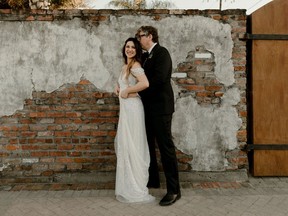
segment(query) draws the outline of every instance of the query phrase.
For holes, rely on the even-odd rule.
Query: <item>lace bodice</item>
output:
[[[128,87],[128,86],[132,86],[136,84],[137,83],[137,79],[135,78],[139,75],[144,74],[144,72],[143,68],[139,67],[137,68],[131,68],[131,72],[127,80],[127,78],[126,78],[124,69],[122,69],[122,71],[118,81],[119,87],[120,85],[120,90],[122,90]]]

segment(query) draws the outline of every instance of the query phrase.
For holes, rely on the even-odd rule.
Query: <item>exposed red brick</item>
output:
[[[74,159],[72,158],[58,158],[57,157],[56,162],[63,163],[73,163],[74,161]]]
[[[6,150],[10,151],[14,151],[19,149],[21,147],[18,145],[7,145],[6,148]]]
[[[91,85],[92,83],[88,80],[80,80],[82,81],[78,82],[78,84],[83,85]]]
[[[204,91],[205,89],[205,87],[203,86],[194,85],[190,85],[188,86],[183,86],[185,89],[193,91]]]
[[[11,9],[0,9],[0,14],[11,14]]]
[[[43,172],[42,171],[42,176],[51,176],[55,173],[54,172],[53,170],[48,170]]]
[[[75,137],[80,136],[90,136],[91,132],[89,131],[75,131],[74,133],[73,131],[73,136],[77,136]]]
[[[34,137],[38,134],[36,132],[30,131],[23,131],[22,133],[21,131],[21,136],[24,137]]]
[[[51,152],[50,150],[49,155],[49,156],[56,157],[62,157],[67,155],[67,153],[62,151],[58,151],[54,152],[53,151]]]
[[[241,117],[247,117],[247,111],[240,111],[239,113]]]
[[[35,19],[35,17],[33,16],[28,16],[26,19],[26,21],[34,21]]]
[[[46,112],[31,112],[29,115],[31,118],[36,117],[40,118],[41,117],[46,117]]]
[[[72,134],[71,131],[55,131],[54,135],[57,137],[71,137]]]
[[[223,89],[223,87],[221,86],[205,86],[205,89],[208,91],[219,91]]]
[[[51,118],[53,117],[58,118],[65,117],[65,113],[61,112],[47,112],[47,113],[46,117]]]
[[[65,113],[65,116],[69,118],[81,117],[82,113],[81,115],[81,112],[69,112]]]
[[[21,145],[22,150],[38,150],[39,148],[39,146],[35,145]]]
[[[73,157],[78,157],[82,156],[82,152],[68,152],[68,156]],[[79,164],[78,163],[78,165],[79,165]]]
[[[32,152],[29,154],[33,157],[45,157],[49,156],[49,152],[45,152],[47,151],[43,152],[44,151],[40,152],[41,151],[38,152],[37,150],[36,152]]]
[[[76,145],[75,148],[76,151],[86,150],[90,150],[91,149],[91,145],[89,144],[78,144],[80,145]]]
[[[224,93],[225,92],[215,92],[215,96],[218,97],[222,97]]]
[[[39,21],[53,21],[54,20],[54,16],[50,15],[42,16],[37,15],[39,16],[36,16],[36,20]]]
[[[108,132],[107,134],[107,131],[92,131],[91,134],[93,136],[107,136]]]
[[[70,150],[74,148],[74,145],[72,144],[60,144],[58,145],[57,146],[58,150]]]

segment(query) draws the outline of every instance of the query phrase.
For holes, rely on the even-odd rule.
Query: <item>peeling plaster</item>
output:
[[[1,103],[0,116],[13,114],[17,110],[22,108],[24,99],[31,98],[31,90],[52,92],[65,83],[78,82],[83,73],[97,88],[107,91],[112,91],[122,65],[121,49],[125,40],[129,37],[134,35],[138,27],[142,25],[154,25],[159,31],[160,43],[168,48],[172,56],[174,68],[179,63],[184,61],[188,52],[198,45],[203,45],[216,55],[216,65],[215,72],[220,82],[230,86],[234,81],[233,74],[230,73],[233,67],[231,60],[231,49],[233,44],[230,33],[232,27],[209,18],[198,16],[180,18],[170,17],[157,21],[145,16],[125,16],[119,17],[111,16],[110,21],[101,23],[98,27],[78,19],[70,21],[38,22],[0,22],[1,31],[0,36],[1,40],[0,53],[0,99]]]
[[[158,28],[160,43],[170,51],[175,72],[178,64],[185,61],[187,54],[198,46],[203,46],[215,56],[215,74],[218,81],[224,85],[227,90],[222,97],[222,103],[219,108],[207,107],[201,107],[192,96],[176,99],[176,111],[173,118],[173,134],[177,148],[187,154],[193,155],[192,170],[207,171],[224,170],[227,163],[224,155],[226,150],[237,148],[236,134],[241,125],[241,121],[234,106],[240,101],[240,93],[238,89],[230,88],[235,82],[231,57],[232,53],[233,43],[231,36],[231,26],[206,17],[197,16],[187,17],[169,17],[156,21],[146,16],[111,16],[109,21],[101,23],[96,27],[87,22],[77,19],[70,21],[36,22],[0,22],[0,77],[0,116],[13,114],[17,109],[22,109],[24,100],[31,97],[31,90],[52,92],[66,83],[78,82],[82,76],[91,81],[98,89],[112,92],[122,66],[121,50],[124,42],[128,37],[133,37],[138,27],[142,25],[152,25]],[[173,84],[175,99],[180,89]]]
[[[109,79],[110,75],[103,63],[101,56],[100,47],[102,43],[95,34],[82,27],[83,23],[76,20],[72,23],[68,21],[63,23],[56,24],[49,22],[27,22],[23,23],[15,22],[4,22],[0,23],[2,31],[0,33],[1,42],[0,51],[0,77],[1,87],[0,99],[1,103],[0,110],[0,115],[11,115],[17,110],[22,108],[24,99],[31,98],[32,90],[52,92],[57,89],[65,83],[79,82],[81,76],[83,75],[101,89]]]
[[[193,97],[186,97],[178,99],[176,103],[176,112],[174,113],[172,125],[173,125],[173,135],[176,147],[186,154],[193,155],[193,159],[191,163],[193,170],[200,171],[223,171],[227,165],[227,161],[224,154],[227,150],[231,150],[237,148],[237,139],[236,137],[238,129],[241,127],[242,121],[238,116],[236,108],[227,104],[236,103],[239,93],[238,89],[233,89],[226,95],[229,95],[233,98],[225,97],[223,103],[224,105],[219,108],[207,107],[201,107]]]

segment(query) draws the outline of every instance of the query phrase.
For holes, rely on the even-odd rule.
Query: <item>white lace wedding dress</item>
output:
[[[143,105],[139,96],[137,97],[123,99],[119,96],[120,106],[120,112],[117,133],[115,140],[115,149],[117,158],[116,177],[115,191],[116,199],[122,202],[130,203],[135,202],[150,202],[156,199],[149,194],[148,188],[146,187],[148,180],[148,171],[150,159],[145,127]],[[133,68],[127,80],[122,71],[118,81],[120,88],[120,92],[128,86],[135,85],[137,81],[135,75],[144,73],[143,68]]]

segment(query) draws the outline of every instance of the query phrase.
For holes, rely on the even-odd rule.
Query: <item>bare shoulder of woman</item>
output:
[[[132,65],[132,68],[137,68],[141,67],[141,66],[140,62],[137,61],[133,63],[135,64]]]

